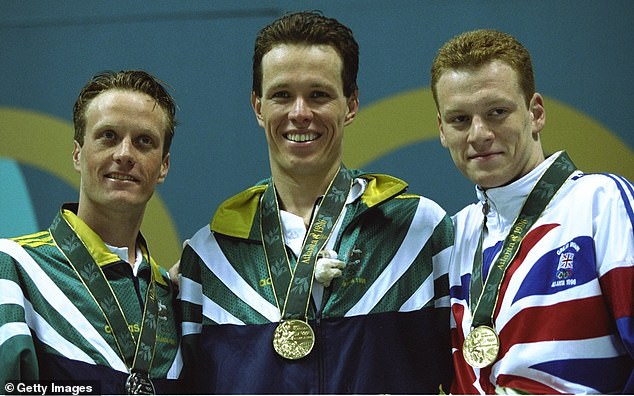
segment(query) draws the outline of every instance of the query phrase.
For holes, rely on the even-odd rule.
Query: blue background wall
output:
[[[426,0],[354,1],[124,1],[31,1],[3,0],[0,4],[0,184],[0,237],[28,233],[47,227],[61,202],[77,200],[78,176],[72,168],[72,106],[79,90],[95,71],[143,68],[169,83],[180,108],[177,116],[180,123],[172,148],[170,173],[165,184],[159,187],[146,216],[143,229],[159,259],[167,266],[179,257],[180,242],[208,222],[216,206],[227,197],[269,175],[266,142],[249,105],[253,40],[259,28],[288,11],[318,9],[352,27],[361,49],[360,73],[361,113],[346,133],[346,165],[396,175],[410,181],[410,191],[430,196],[452,213],[473,200],[473,187],[461,177],[438,142],[434,108],[429,91],[429,67],[438,46],[461,31],[484,27],[502,29],[518,37],[532,52],[538,90],[546,97],[547,126],[542,136],[548,151],[567,148],[578,165],[588,171],[612,171],[634,179],[634,53],[634,1],[430,1]]]

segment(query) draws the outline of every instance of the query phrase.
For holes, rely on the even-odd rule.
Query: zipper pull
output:
[[[486,217],[490,210],[490,206],[488,198],[485,191],[483,194],[485,200],[482,207],[482,212],[485,217]]]

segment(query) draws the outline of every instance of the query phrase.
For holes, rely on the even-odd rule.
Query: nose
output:
[[[493,131],[489,127],[487,123],[482,118],[478,116],[473,116],[469,132],[468,139],[469,143],[474,144],[479,144],[486,143],[493,140],[494,136]]]
[[[114,161],[120,164],[129,164],[131,165],[135,163],[134,156],[134,146],[132,141],[130,137],[126,137],[122,139],[116,147],[113,156]]]
[[[297,99],[293,102],[292,107],[289,113],[289,120],[299,123],[306,123],[312,121],[312,111],[309,104],[307,103],[305,99],[301,97],[297,97]]]

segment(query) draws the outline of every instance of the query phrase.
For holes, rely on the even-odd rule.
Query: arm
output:
[[[182,314],[182,331],[181,348],[183,355],[183,363],[182,378],[191,386],[195,386],[193,382],[196,378],[196,371],[198,355],[198,345],[202,328],[202,293],[200,269],[200,260],[198,256],[190,246],[184,246],[183,254],[179,263],[180,269],[180,289],[178,297],[178,301]]]
[[[597,257],[597,267],[601,288],[609,311],[615,322],[615,328],[629,358],[629,367],[633,367],[634,357],[634,196],[634,185],[623,178],[612,175],[608,175],[614,182],[611,186],[598,190],[596,207],[601,207],[594,216],[595,226],[595,233],[594,237]],[[634,393],[634,371],[630,371],[629,378],[622,389],[623,394]]]
[[[27,313],[31,304],[24,295],[23,287],[27,287],[21,281],[16,268],[17,264],[12,257],[4,253],[6,240],[0,240],[0,290],[3,290],[0,294],[0,386],[4,387],[7,382],[22,380],[37,380],[39,376],[38,363],[33,340],[27,321]]]

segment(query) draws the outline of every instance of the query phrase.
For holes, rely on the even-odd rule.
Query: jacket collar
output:
[[[261,239],[259,229],[259,204],[262,195],[271,181],[271,177],[260,182],[256,185],[230,198],[221,204],[214,215],[210,224],[210,231],[233,237],[258,241]],[[360,207],[357,212],[362,212],[383,202],[407,190],[407,183],[402,180],[392,176],[381,174],[370,174],[357,170],[349,170],[354,178],[364,179],[365,188],[361,194],[352,195],[354,199],[352,203],[359,202]],[[352,188],[351,195],[356,191]]]
[[[76,215],[78,207],[78,203],[68,203],[63,205],[58,215],[61,221],[65,221],[71,228],[82,242],[98,266],[101,267],[121,261],[119,256],[109,250],[99,235],[92,230],[85,222]],[[140,233],[137,238],[137,243],[141,250],[145,261],[149,263],[155,281],[161,285],[166,286],[167,282],[162,276],[160,268],[153,258],[150,257],[146,242]]]

